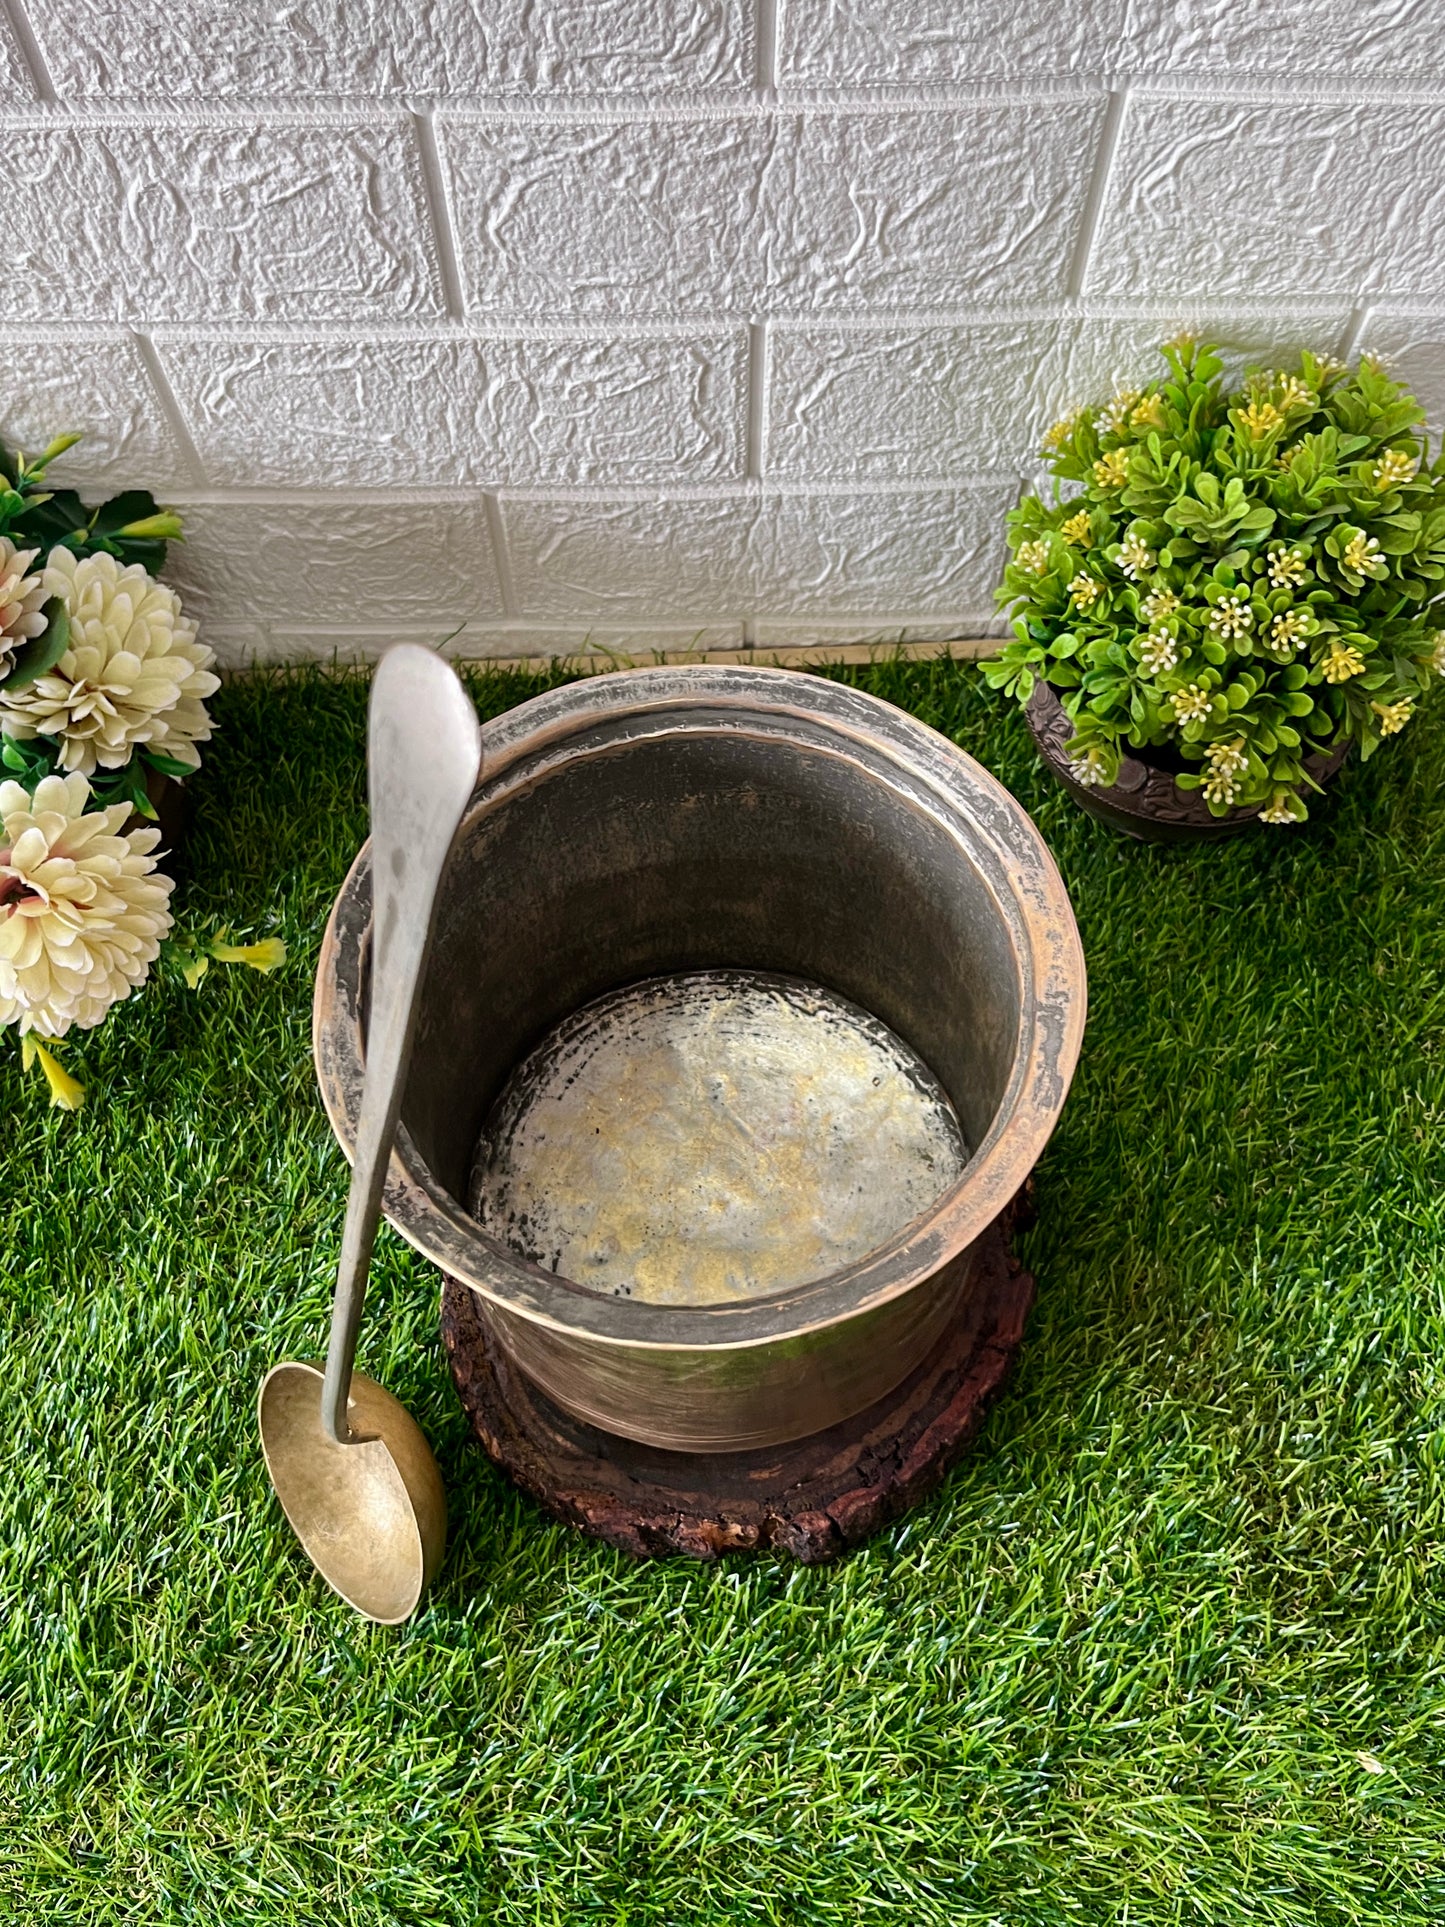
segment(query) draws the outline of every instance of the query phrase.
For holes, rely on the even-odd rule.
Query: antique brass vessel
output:
[[[689,666],[612,674],[550,692],[484,726],[481,778],[457,834],[443,890],[383,1208],[406,1240],[480,1295],[492,1334],[557,1403],[603,1429],[679,1451],[730,1451],[800,1438],[865,1408],[920,1364],[968,1291],[974,1245],[1030,1174],[1062,1108],[1080,1045],[1086,1002],[1084,962],[1066,890],[1029,816],[993,777],[943,738],[886,703],[821,677],[751,666]],[[584,1288],[489,1238],[466,1209],[470,1164],[484,1120],[515,1066],[563,1019],[606,992],[674,972],[759,971],[824,987],[874,1015],[925,1062],[950,1098],[972,1156],[944,1195],[879,1248],[837,1271],[770,1294],[705,1305],[647,1302]],[[370,938],[369,853],[363,849],[336,900],[318,967],[313,1035],[319,1084],[334,1130],[349,1155],[360,1113]]]

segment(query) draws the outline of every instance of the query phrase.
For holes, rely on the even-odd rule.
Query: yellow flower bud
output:
[[[287,951],[284,942],[277,938],[269,938],[252,944],[238,946],[218,940],[212,941],[208,947],[209,956],[220,962],[245,964],[263,973],[269,973],[286,963]]]
[[[37,1042],[32,1033],[27,1032],[22,1037],[22,1066],[28,1070],[38,1062],[49,1086],[51,1107],[73,1112],[78,1111],[84,1102],[84,1087],[66,1072],[51,1052]]]

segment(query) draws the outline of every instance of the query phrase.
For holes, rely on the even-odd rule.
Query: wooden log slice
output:
[[[603,1432],[565,1413],[516,1367],[490,1333],[483,1298],[449,1276],[443,1279],[442,1331],[454,1379],[475,1433],[493,1460],[551,1515],[640,1558],[678,1555],[713,1561],[724,1553],[773,1548],[809,1565],[825,1563],[865,1540],[928,1494],[955,1464],[1010,1371],[1035,1294],[1034,1278],[1011,1256],[1011,1212],[984,1235],[973,1292],[934,1354],[889,1395],[849,1421],[789,1444],[733,1454],[693,1454],[661,1450]]]

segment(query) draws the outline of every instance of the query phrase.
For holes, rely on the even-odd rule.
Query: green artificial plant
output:
[[[984,667],[988,682],[1027,703],[1039,680],[1055,689],[1075,729],[1067,750],[1080,781],[1110,785],[1129,750],[1175,768],[1180,790],[1201,790],[1213,815],[1248,807],[1272,824],[1304,820],[1312,779],[1306,759],[1353,742],[1364,758],[1407,723],[1422,692],[1445,668],[1445,639],[1437,630],[1445,587],[1445,458],[1430,462],[1421,406],[1370,357],[1354,368],[1304,352],[1293,370],[1253,372],[1238,391],[1227,389],[1219,352],[1186,336],[1163,347],[1164,378],[1058,423],[1045,439],[1053,500],[1032,493],[1008,516],[1010,557],[998,599],[1012,608],[1015,639]]]

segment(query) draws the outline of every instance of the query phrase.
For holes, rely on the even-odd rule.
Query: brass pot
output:
[[[685,666],[607,675],[544,694],[484,726],[482,777],[452,851],[387,1191],[386,1216],[412,1245],[480,1295],[492,1333],[555,1402],[598,1427],[668,1449],[724,1452],[781,1443],[838,1422],[884,1396],[928,1354],[968,1288],[976,1243],[1026,1180],[1057,1120],[1077,1058],[1087,1004],[1083,957],[1066,890],[1029,816],[993,777],[943,738],[887,703],[814,675],[747,666]],[[608,1297],[570,1283],[486,1237],[464,1207],[471,1156],[490,1106],[516,1063],[562,1018],[614,986],[673,972],[734,966],[819,982],[879,1016],[930,1065],[950,1095],[974,1152],[955,1187],[887,1244],[844,1270],[768,1297],[699,1308]],[[345,881],[326,931],[316,982],[313,1047],[330,1123],[349,1155],[361,1096],[370,903],[366,848]]]

